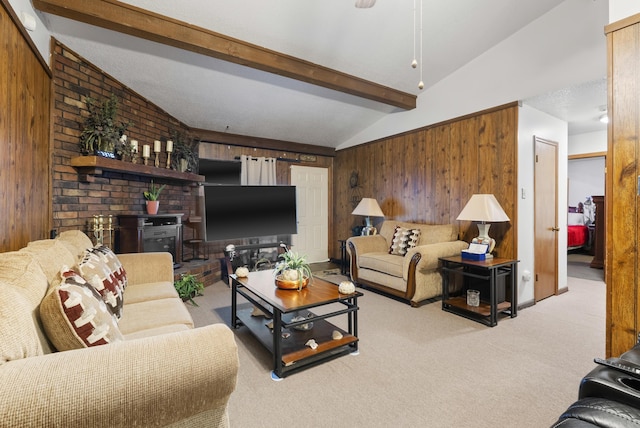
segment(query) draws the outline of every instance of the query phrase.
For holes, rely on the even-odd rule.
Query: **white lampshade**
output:
[[[480,222],[477,225],[479,232],[479,236],[473,239],[471,243],[480,243],[488,245],[486,259],[492,258],[491,254],[496,244],[495,240],[488,235],[490,226],[489,222],[504,222],[510,220],[493,194],[474,194],[465,206],[457,218],[457,220]]]
[[[457,217],[457,220],[487,222],[502,222],[510,220],[493,194],[474,194]]]
[[[363,198],[351,214],[356,215],[366,216],[365,217],[366,226],[362,230],[362,235],[375,235],[377,232],[376,228],[371,224],[370,217],[385,217],[380,207],[375,199],[371,198]]]
[[[385,217],[379,205],[375,199],[371,198],[363,198],[351,214],[356,215],[379,217]]]

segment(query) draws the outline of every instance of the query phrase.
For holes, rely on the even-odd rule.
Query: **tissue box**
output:
[[[461,254],[462,259],[477,261],[484,261],[486,258],[486,253],[475,253],[471,252],[468,250],[463,250],[462,249]]]
[[[462,250],[461,254],[461,258],[469,260],[482,261],[486,259],[486,255],[488,248],[488,244],[471,243],[467,250]]]

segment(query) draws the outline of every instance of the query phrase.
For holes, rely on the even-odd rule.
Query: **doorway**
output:
[[[307,257],[307,261],[311,263],[328,261],[328,168],[297,166],[291,166],[291,185],[296,186],[297,224],[297,234],[292,236],[292,243],[294,251]]]
[[[535,153],[534,172],[534,268],[535,271],[534,298],[536,302],[558,293],[558,234],[559,230],[557,218],[558,208],[558,175],[557,171],[558,165],[558,143],[534,136],[534,149]]]

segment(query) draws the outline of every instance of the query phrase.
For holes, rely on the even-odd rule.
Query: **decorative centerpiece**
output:
[[[287,251],[279,256],[281,260],[276,265],[274,272],[276,286],[281,289],[300,290],[308,285],[312,277],[311,267],[307,262],[305,256],[300,256],[299,254],[288,249]]]
[[[95,155],[112,158],[121,157],[127,150],[126,137],[122,138],[130,124],[125,122],[117,123],[116,118],[118,107],[118,100],[114,94],[110,98],[101,102],[89,97],[86,98],[86,103],[88,114],[85,119],[84,128],[80,138],[81,152],[85,155]]]
[[[152,179],[151,181],[149,191],[143,191],[144,198],[146,199],[146,203],[147,213],[151,215],[157,214],[159,206],[158,198],[162,190],[165,188],[166,184],[164,184],[161,186],[155,186]]]

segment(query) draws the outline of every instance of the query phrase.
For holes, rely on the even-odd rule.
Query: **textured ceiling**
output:
[[[605,77],[597,80],[579,84],[566,88],[523,100],[525,104],[568,122],[568,129],[569,135],[606,130],[608,125],[600,121],[600,117],[607,112],[607,82]]]
[[[238,0],[192,0],[179,2],[166,0],[128,0],[130,4],[223,34],[419,96],[420,67],[414,69],[409,66],[414,56],[414,35],[417,60],[424,59],[422,77],[426,90],[563,2],[559,0],[482,0],[424,0],[422,26],[420,32],[420,1],[401,0],[379,0],[372,9],[356,9],[353,0]],[[85,58],[191,127],[223,132],[333,147],[337,146],[388,115],[398,112],[398,108],[365,99],[89,25],[46,13],[40,15],[53,36]],[[544,111],[556,99],[568,109],[567,98],[548,95],[549,102],[539,99],[529,100]],[[414,23],[414,3],[418,17]]]

